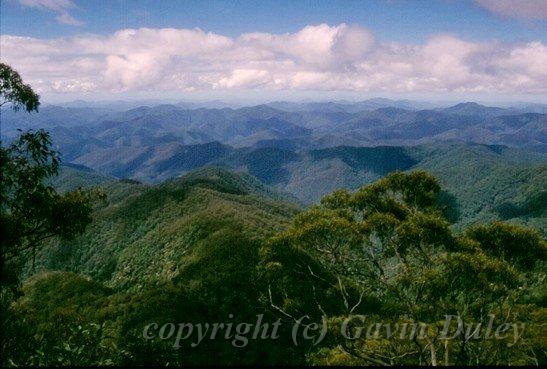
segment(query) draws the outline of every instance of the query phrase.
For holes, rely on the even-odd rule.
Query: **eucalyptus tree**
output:
[[[445,217],[440,186],[434,177],[423,171],[408,173],[395,172],[353,193],[343,190],[336,191],[322,199],[321,204],[301,213],[287,231],[271,240],[264,246],[262,266],[264,282],[271,307],[286,316],[328,316],[330,335],[323,348],[310,356],[313,363],[328,364],[370,364],[377,365],[428,364],[433,365],[448,364],[469,365],[475,363],[499,364],[504,362],[537,363],[538,338],[531,329],[531,337],[521,335],[514,341],[508,336],[502,342],[478,338],[481,329],[494,317],[506,323],[521,319],[528,320],[541,307],[525,303],[525,296],[538,289],[542,282],[546,245],[535,232],[515,226],[498,223],[472,228],[460,235],[454,233]],[[354,337],[359,328],[357,323],[368,327],[378,324],[383,334],[375,337]],[[415,334],[401,333],[401,327],[413,327]],[[422,334],[415,331],[421,327],[427,327]],[[345,327],[345,334],[339,329]]]

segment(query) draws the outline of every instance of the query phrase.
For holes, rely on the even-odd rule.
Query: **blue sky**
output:
[[[1,58],[10,63],[45,96],[64,99],[93,97],[156,96],[241,96],[258,91],[266,95],[308,95],[321,91],[321,95],[347,97],[351,95],[418,97],[491,97],[542,100],[546,94],[547,72],[543,62],[547,60],[547,0],[383,0],[279,1],[59,0],[1,0]]]
[[[15,0],[2,0],[1,32],[5,34],[45,38],[71,36],[83,33],[108,34],[120,29],[145,27],[158,28],[170,27],[177,28],[195,28],[231,36],[257,31],[275,33],[295,32],[306,25],[324,23],[328,24],[353,23],[374,29],[379,39],[385,41],[420,43],[433,33],[453,33],[470,40],[488,40],[493,38],[505,41],[540,40],[545,42],[547,38],[547,28],[544,21],[511,18],[493,13],[469,0],[397,0],[343,1],[269,0],[261,1],[129,0],[104,0],[74,1],[76,7],[69,12],[84,24],[77,27],[56,22],[53,12],[23,5]]]

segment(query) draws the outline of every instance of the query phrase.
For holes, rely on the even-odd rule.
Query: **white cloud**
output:
[[[499,15],[503,17],[521,19],[538,20],[547,19],[547,0],[474,0],[480,6],[495,14]]]
[[[233,38],[196,29],[125,29],[106,36],[89,35],[45,40],[6,35],[0,36],[3,59],[19,71],[39,92],[90,92],[103,93],[133,91],[193,91],[254,89],[261,90],[306,90],[384,92],[475,92],[545,94],[547,90],[547,47],[540,41],[513,43],[490,42],[486,43],[471,42],[447,35],[433,35],[424,44],[416,45],[378,42],[371,31],[358,26],[321,24],[306,27],[294,33],[285,34],[249,33]]]
[[[225,77],[221,78],[218,82],[213,84],[213,88],[233,88],[237,87],[254,88],[267,84],[271,81],[271,77],[267,70],[245,69],[235,69],[229,77]]]
[[[83,25],[83,22],[76,19],[69,14],[69,10],[77,7],[71,0],[18,0],[24,6],[35,8],[43,10],[48,10],[53,12],[57,14],[56,19],[59,23],[64,24],[70,25],[77,26]]]

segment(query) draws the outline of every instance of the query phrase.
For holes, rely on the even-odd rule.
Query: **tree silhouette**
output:
[[[39,104],[39,95],[33,91],[30,85],[24,84],[18,72],[13,69],[8,65],[0,62],[0,107],[7,104],[12,104],[13,110],[18,110],[22,107],[28,112],[37,111]]]

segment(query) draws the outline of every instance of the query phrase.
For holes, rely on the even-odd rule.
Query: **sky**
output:
[[[46,100],[63,101],[78,99],[104,100],[129,98],[240,99],[260,97],[266,99],[361,99],[377,96],[437,100],[505,100],[546,102],[547,92],[547,0],[474,0],[282,1],[248,1],[42,0],[0,0],[0,59],[15,68]]]

